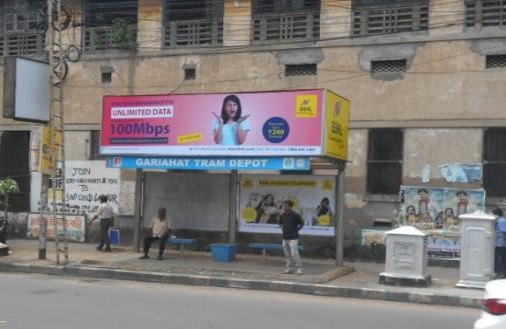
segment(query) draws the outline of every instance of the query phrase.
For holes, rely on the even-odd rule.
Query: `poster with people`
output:
[[[294,204],[293,210],[300,214],[306,224],[300,233],[310,235],[334,236],[335,215],[334,207],[335,199],[335,177],[329,176],[285,175],[281,176],[267,175],[241,175],[239,200],[240,206],[239,223],[238,227],[240,232],[273,233],[281,233],[278,223],[278,219],[281,212],[281,205],[284,200],[291,200]]]
[[[428,250],[429,256],[435,257],[454,258],[460,258],[460,253],[461,223],[459,219],[459,215],[470,213],[477,211],[485,211],[485,190],[481,189],[466,189],[412,186],[401,186],[400,196],[401,206],[399,220],[400,224],[414,226],[428,234]]]

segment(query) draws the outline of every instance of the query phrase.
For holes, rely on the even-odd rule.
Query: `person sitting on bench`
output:
[[[144,241],[143,256],[139,259],[150,259],[148,254],[153,241],[159,240],[159,249],[158,260],[162,260],[165,248],[165,241],[172,230],[172,219],[166,215],[166,208],[159,208],[158,215],[153,218],[149,226],[150,233],[145,237]]]

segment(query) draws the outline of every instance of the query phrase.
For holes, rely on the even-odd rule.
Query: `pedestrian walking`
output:
[[[283,274],[291,274],[295,273],[299,274],[303,274],[301,258],[300,257],[298,247],[299,231],[304,227],[304,222],[299,214],[293,211],[293,201],[287,200],[282,203],[283,209],[283,213],[280,215],[279,224],[282,229],[282,243],[286,264]],[[294,273],[294,266],[296,270]]]
[[[152,242],[159,240],[159,247],[158,260],[162,260],[164,252],[165,246],[165,242],[168,236],[172,230],[172,219],[166,215],[166,208],[159,208],[158,213],[152,220],[149,226],[150,233],[145,237],[144,241],[143,256],[139,259],[149,259],[149,251],[151,247]]]
[[[95,248],[99,251],[101,251],[105,244],[105,252],[110,252],[111,250],[110,246],[109,233],[109,229],[113,224],[114,219],[113,214],[113,210],[112,206],[108,202],[108,197],[105,195],[100,195],[99,199],[101,203],[98,209],[96,215],[92,219],[90,223],[94,221],[98,218],[100,221],[100,244]]]
[[[495,253],[494,262],[495,272],[498,278],[506,278],[506,219],[501,208],[495,208],[492,212],[496,217],[496,230]]]

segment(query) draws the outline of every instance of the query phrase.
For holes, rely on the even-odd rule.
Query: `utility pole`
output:
[[[65,53],[62,43],[61,27],[63,26],[61,20],[61,0],[47,0],[47,30],[46,35],[48,39],[48,58],[50,69],[50,84],[51,101],[50,118],[51,138],[52,160],[51,185],[53,189],[52,212],[52,217],[54,221],[56,257],[56,263],[60,265],[60,253],[64,253],[65,259],[65,264],[68,263],[67,228],[65,214],[66,216],[65,179],[65,146],[63,99],[63,84],[68,72],[68,67],[64,59]],[[58,233],[58,216],[62,219],[64,247],[60,249],[60,237]],[[58,211],[58,206],[57,191],[61,191],[61,212]],[[54,45],[58,46],[56,52]]]

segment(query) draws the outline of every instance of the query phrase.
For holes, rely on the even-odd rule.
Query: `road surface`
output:
[[[62,277],[40,275],[0,273],[0,329],[192,329],[289,329],[459,329],[472,328],[472,324],[479,316],[479,310],[475,309],[341,298],[322,297],[287,293],[176,285]]]

